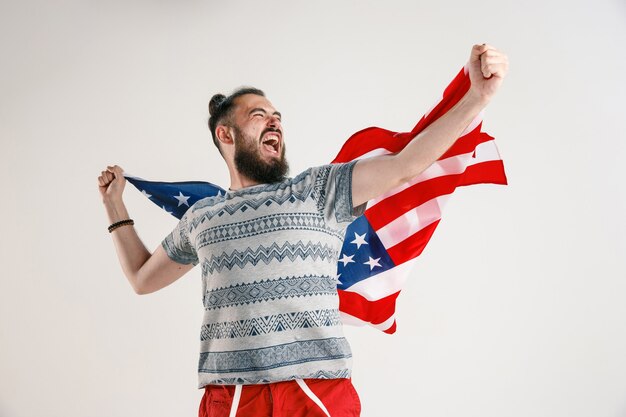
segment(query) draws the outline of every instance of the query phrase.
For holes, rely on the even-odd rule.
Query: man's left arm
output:
[[[419,175],[431,165],[451,147],[464,130],[489,102],[500,86],[508,70],[508,57],[490,45],[474,45],[470,54],[469,71],[471,87],[462,99],[444,115],[435,121],[420,133],[401,151],[396,154],[376,157],[361,160],[356,163],[352,177],[352,204],[356,207],[387,192]]]

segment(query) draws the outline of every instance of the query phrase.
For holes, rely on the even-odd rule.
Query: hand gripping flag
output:
[[[366,212],[348,226],[337,268],[338,281],[339,309],[344,323],[355,325],[367,324],[390,334],[396,331],[395,308],[396,300],[414,263],[430,239],[441,219],[441,211],[448,197],[457,187],[481,183],[507,184],[504,167],[493,137],[481,131],[482,113],[467,127],[449,150],[420,175],[409,182],[367,203]],[[375,127],[367,128],[352,135],[346,142],[332,163],[338,163],[399,152],[418,134],[450,109],[463,97],[471,85],[466,66],[457,75],[444,91],[442,99],[424,116],[410,132],[398,133]],[[151,182],[127,175],[128,180],[153,202],[177,218],[181,218],[185,211],[199,199],[224,193],[220,187],[204,182]]]

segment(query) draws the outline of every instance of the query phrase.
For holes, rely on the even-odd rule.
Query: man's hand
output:
[[[122,194],[125,186],[126,180],[123,175],[123,169],[117,165],[112,166],[107,166],[106,170],[101,172],[101,174],[98,178],[99,191],[103,199],[103,202],[110,201],[118,202],[122,200]]]
[[[469,66],[469,75],[471,83],[470,94],[486,104],[488,103],[499,88],[509,68],[508,57],[500,51],[488,44],[474,45],[471,51]]]
[[[102,201],[107,212],[108,217],[111,224],[123,220],[130,219],[123,201],[122,196],[126,181],[123,175],[123,169],[117,165],[112,166],[107,166],[106,170],[101,172],[101,174],[98,178],[98,185],[99,191],[102,197]]]

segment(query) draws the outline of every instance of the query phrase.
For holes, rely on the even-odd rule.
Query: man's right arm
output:
[[[433,122],[410,141],[400,152],[390,155],[382,155],[359,160],[355,165],[352,178],[352,200],[355,207],[374,199],[415,178],[427,169],[451,147],[466,128],[478,115],[490,101],[500,87],[508,70],[508,57],[500,51],[489,45],[473,45],[468,66],[468,74],[471,85],[463,97],[442,116]]]
[[[134,226],[123,226],[114,229],[111,233],[121,267],[131,285],[137,294],[146,294],[154,292],[172,283],[193,268],[193,264],[185,265],[171,260],[161,245],[151,254],[145,246],[137,234]],[[122,198],[123,189],[126,181],[120,166],[108,166],[98,178],[98,185],[110,224],[130,218]]]

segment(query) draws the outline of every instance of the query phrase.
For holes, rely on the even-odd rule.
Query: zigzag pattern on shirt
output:
[[[200,354],[199,367],[198,372],[219,373],[244,372],[256,372],[304,363],[309,362],[351,358],[351,354],[347,339],[343,338],[334,338],[300,341],[274,346],[256,349],[250,349],[226,352],[204,352]]]
[[[299,379],[333,379],[348,378],[352,375],[349,369],[341,369],[336,371],[319,371],[314,373],[303,375],[292,375],[282,380],[289,381]],[[222,378],[211,380],[208,384],[230,385],[253,384],[270,383],[276,381],[260,377],[245,378],[237,377],[233,377],[231,378]]]
[[[337,285],[336,279],[326,276],[305,275],[298,277],[284,277],[276,279],[256,281],[249,283],[214,289],[206,291],[202,301],[206,310],[210,310],[246,304],[275,300],[285,298],[336,294]]]
[[[230,192],[232,198],[243,194],[247,197],[235,202],[227,203],[225,197],[217,198],[208,198],[200,200],[192,206],[192,212],[209,207],[219,204],[217,203],[225,202],[217,207],[211,208],[194,219],[190,225],[190,230],[197,228],[197,226],[207,220],[211,220],[214,216],[221,216],[227,213],[231,215],[239,211],[244,212],[249,209],[256,210],[260,207],[275,204],[282,205],[288,201],[292,203],[298,200],[304,202],[307,198],[311,197],[312,183],[306,184],[302,187],[296,187],[296,185],[306,180],[312,171],[308,170],[297,176],[291,181],[269,184],[250,191],[242,190]],[[288,187],[291,187],[291,192],[276,192],[279,190],[283,190]]]
[[[341,323],[338,310],[321,309],[323,310],[318,310],[284,313],[279,314],[234,321],[206,324],[202,326],[201,333],[201,342],[210,339],[223,339],[256,336],[285,331],[304,328],[323,327],[337,326]]]
[[[220,272],[225,268],[229,270],[236,266],[242,269],[248,264],[256,265],[260,262],[268,264],[275,259],[281,262],[286,258],[293,262],[297,258],[305,259],[310,258],[314,259],[326,260],[330,262],[336,262],[338,254],[336,248],[330,246],[326,244],[316,243],[309,242],[305,244],[299,240],[296,244],[292,244],[286,241],[281,247],[275,242],[268,248],[261,245],[254,249],[248,248],[242,252],[235,250],[231,253],[224,252],[219,256],[212,255],[210,259],[204,259],[202,262],[202,275],[213,274],[215,271]]]
[[[334,230],[328,228],[323,217],[318,211],[314,213],[280,213],[263,216],[244,221],[221,225],[207,229],[199,233],[196,239],[196,244],[198,249],[212,244],[230,240],[244,238],[261,234],[284,230],[309,230],[322,232],[333,236],[343,240],[343,235]]]
[[[320,171],[317,176],[315,181],[314,188],[314,197],[317,201],[317,207],[319,211],[323,210],[325,204],[326,198],[326,190],[327,180],[331,170],[331,166],[324,166]]]

